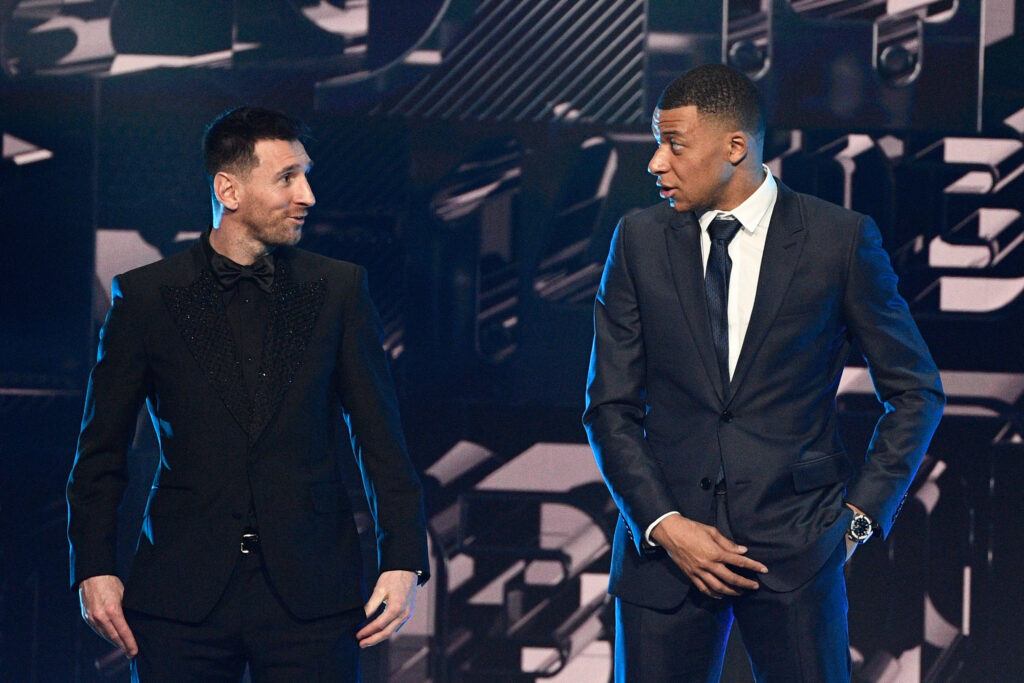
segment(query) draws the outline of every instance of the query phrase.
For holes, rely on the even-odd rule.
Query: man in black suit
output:
[[[617,597],[616,681],[718,681],[730,626],[736,618],[758,681],[849,681],[850,669],[843,563],[874,529],[888,534],[941,415],[944,400],[939,375],[902,297],[877,227],[870,218],[786,188],[762,165],[763,115],[757,90],[743,74],[723,65],[705,65],[683,74],[665,90],[652,117],[657,149],[648,166],[666,202],[624,218],[616,229],[595,306],[595,332],[584,422],[600,468],[621,513],[614,540],[609,592]],[[843,367],[854,341],[865,356],[884,410],[864,459],[848,455],[838,439],[835,397]]]
[[[72,585],[78,587],[84,620],[132,659],[133,681],[238,681],[247,663],[254,681],[357,680],[359,649],[388,639],[411,614],[417,585],[426,580],[428,565],[421,487],[406,452],[395,395],[364,268],[294,248],[314,199],[306,175],[310,165],[297,122],[275,111],[244,107],[223,114],[208,127],[203,145],[213,204],[213,225],[189,251],[115,277],[112,307],[101,332],[97,364],[91,373],[77,454],[67,488]],[[126,482],[126,453],[143,399],[160,441],[160,458],[130,575],[123,587],[115,572],[117,510]],[[365,605],[361,576],[361,554],[336,448],[335,415],[343,410],[376,525],[380,575]]]

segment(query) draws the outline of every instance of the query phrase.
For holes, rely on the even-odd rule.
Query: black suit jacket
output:
[[[736,541],[749,547],[749,556],[766,564],[771,572],[758,580],[777,591],[794,589],[819,569],[841,540],[851,517],[843,498],[862,509],[888,533],[941,414],[944,399],[937,370],[902,297],[878,231],[871,219],[780,185],[768,232],[752,314],[730,387],[724,390],[718,372],[705,296],[698,221],[692,213],[679,214],[665,202],[622,220],[615,233],[595,305],[595,332],[584,422],[601,471],[622,514],[614,538],[610,592],[631,602],[665,609],[680,603],[689,580],[663,551],[651,549],[642,538],[648,526],[671,509],[702,523],[711,523],[713,482],[723,466],[728,488],[729,519]],[[865,459],[854,460],[838,441],[835,397],[839,378],[854,339],[863,352],[885,413],[878,423]]]
[[[124,599],[124,606],[155,615],[194,623],[210,612],[232,572],[251,497],[258,521],[262,551],[270,580],[291,611],[300,618],[313,618],[356,607],[363,601],[359,543],[336,452],[335,415],[343,409],[376,522],[380,570],[428,570],[421,487],[407,455],[388,363],[380,343],[380,324],[369,296],[364,268],[294,248],[279,248],[261,369],[252,401],[244,387],[240,361],[219,290],[198,242],[188,251],[116,277],[113,284],[113,304],[101,332],[97,364],[91,373],[76,459],[67,488],[72,586],[93,575],[114,574],[117,510],[125,485],[126,454],[142,400],[146,401],[160,444],[160,458]]]

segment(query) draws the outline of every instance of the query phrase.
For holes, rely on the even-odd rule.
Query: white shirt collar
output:
[[[702,230],[706,231],[711,222],[720,215],[730,215],[740,221],[742,228],[746,231],[752,233],[760,226],[767,228],[770,218],[771,212],[777,197],[778,190],[776,182],[767,166],[762,165],[765,173],[765,179],[753,193],[737,207],[730,211],[711,210],[703,213],[698,219]]]

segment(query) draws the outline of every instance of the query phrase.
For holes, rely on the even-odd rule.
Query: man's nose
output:
[[[659,147],[650,159],[647,170],[652,175],[659,175],[663,173],[667,170],[665,165],[661,147]]]
[[[310,207],[315,204],[315,197],[306,177],[302,177],[298,187],[295,199],[296,203],[305,206]]]

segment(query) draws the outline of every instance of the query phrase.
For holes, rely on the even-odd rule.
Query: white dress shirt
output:
[[[727,303],[729,357],[728,362],[730,379],[734,373],[753,308],[767,232],[778,193],[777,184],[767,166],[763,166],[765,178],[754,193],[730,212],[715,210],[704,212],[698,219],[701,230],[700,240],[702,263],[706,272],[711,245],[708,228],[712,221],[720,215],[732,216],[740,222],[741,228],[729,244],[728,253],[732,262]],[[658,545],[650,539],[650,532],[665,518],[680,512],[670,511],[655,520],[645,531],[645,540],[652,545]]]

